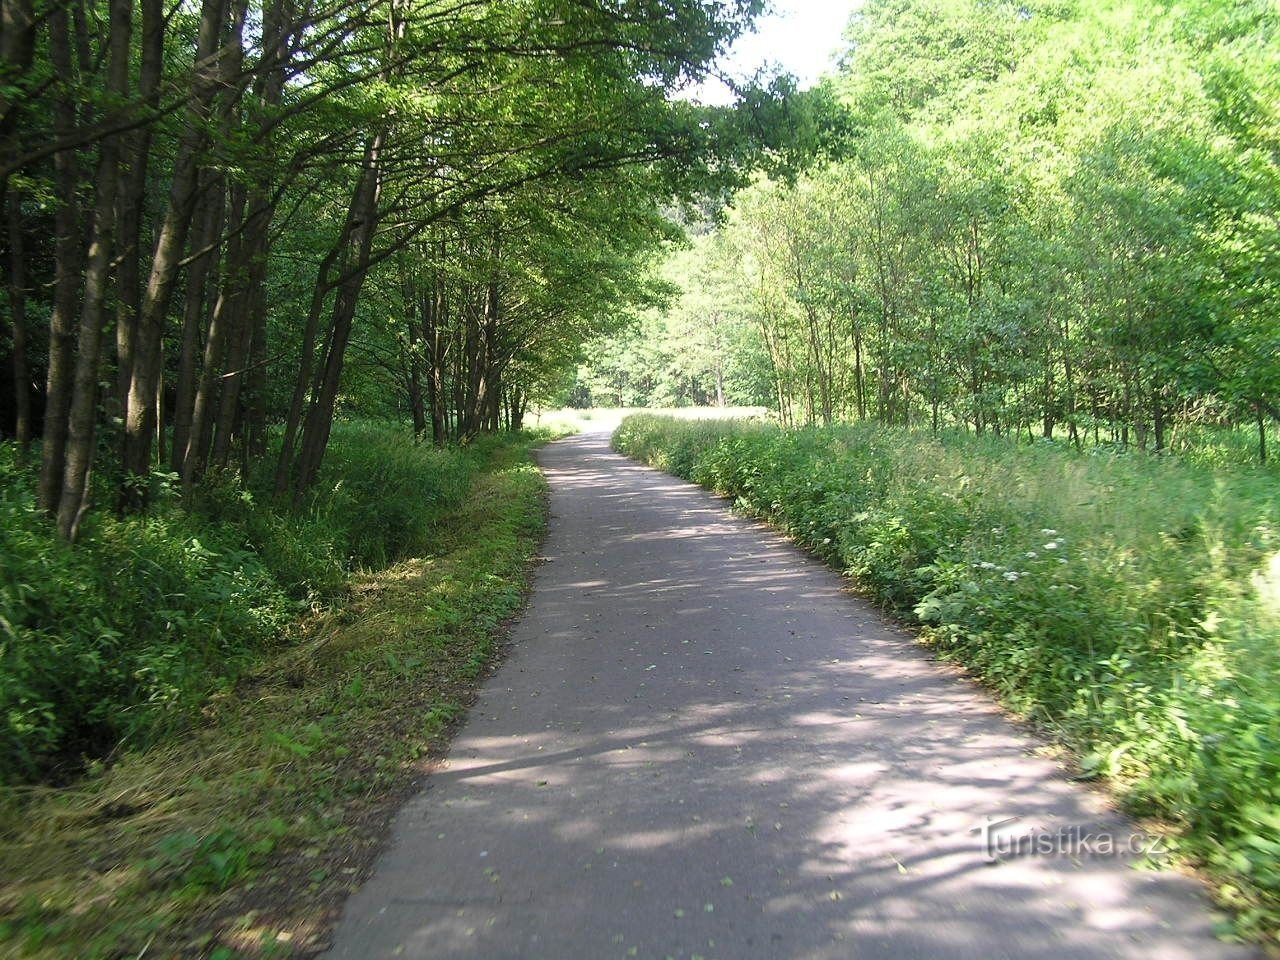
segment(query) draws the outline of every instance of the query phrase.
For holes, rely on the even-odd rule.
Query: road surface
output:
[[[599,432],[549,444],[538,455],[551,485],[551,522],[529,608],[513,631],[511,656],[485,684],[443,767],[401,811],[373,876],[347,905],[329,956],[335,960],[389,958],[779,960],[1121,957],[1202,960],[1253,955],[1213,939],[1214,917],[1198,883],[1173,873],[1135,870],[1121,853],[1147,844],[1092,789],[1069,781],[1034,740],[1001,715],[986,695],[846,591],[837,575],[758,524],[733,516],[724,502],[690,485],[615,455]]]

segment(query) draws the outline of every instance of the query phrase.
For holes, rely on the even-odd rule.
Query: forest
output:
[[[410,409],[416,430],[439,444],[514,422],[578,344],[654,296],[642,258],[672,233],[662,209],[734,186],[769,136],[777,141],[785,102],[767,89],[744,90],[740,110],[704,108],[666,93],[693,80],[751,18],[756,4],[673,4],[668,18],[606,4],[263,4],[223,0],[198,5],[53,3],[48,10],[17,0],[6,7],[3,116],[8,358],[3,424],[21,451],[39,438],[39,506],[57,517],[61,537],[74,540],[96,466],[114,471],[115,502],[127,510],[145,506],[156,470],[171,472],[188,488],[212,469],[248,465],[268,456],[268,427],[279,427],[272,488],[297,493],[314,484],[341,394],[347,413]],[[344,381],[349,348],[360,361]]]
[[[1280,413],[1280,253],[1276,217],[1280,173],[1280,41],[1273,4],[1121,2],[929,3],[887,0],[861,5],[850,26],[841,67],[824,82],[843,109],[825,152],[798,178],[756,177],[720,221],[695,224],[692,245],[669,260],[665,274],[688,291],[670,311],[651,311],[639,326],[598,344],[581,371],[580,401],[622,404],[738,403],[768,405],[785,425],[858,421],[1049,438],[1160,451],[1187,448],[1207,428],[1251,433],[1251,456],[1266,461],[1268,435]]]
[[[779,71],[724,77],[720,60],[767,8],[752,0],[0,0],[0,956],[268,956],[322,944],[321,913],[341,903],[420,759],[437,755],[522,602],[547,522],[546,487],[530,451],[554,434],[529,416],[556,407],[763,407],[765,424],[628,419],[613,439],[619,451],[724,493],[839,569],[1077,758],[1081,779],[1105,779],[1131,810],[1171,825],[1188,862],[1208,871],[1241,936],[1275,942],[1278,924],[1280,511],[1273,437],[1280,415],[1280,12],[1270,0],[864,0],[851,16],[838,64],[810,90]],[[732,90],[727,107],[701,102],[699,84],[719,76]]]
[[[157,550],[197,555],[211,542],[254,556],[246,567],[220,549],[184,561],[195,581],[202,563],[302,598],[333,586],[332,566],[352,568],[404,552],[377,539],[415,528],[334,515],[362,484],[342,466],[369,451],[328,449],[345,423],[400,421],[427,447],[466,446],[503,427],[519,431],[526,409],[561,380],[588,340],[621,326],[668,294],[648,260],[679,237],[678,211],[734,191],[762,164],[784,172],[807,150],[810,111],[786,78],[739,83],[734,105],[714,108],[674,95],[710,74],[716,58],[760,11],[758,2],[634,4],[266,0],[5,2],[2,59],[4,361],[1,419],[5,510],[5,711],[9,733],[0,770],[28,778],[102,751],[139,722],[121,713],[187,699],[181,689],[224,659],[187,630],[151,623],[151,601],[112,613],[89,610],[86,564],[104,584],[174,562],[142,557],[153,526]],[[203,623],[214,596],[148,583],[145,589]],[[135,654],[168,633],[202,665],[189,671],[158,650],[163,666]],[[213,650],[272,629],[211,623]],[[384,454],[398,442],[355,427],[343,435]],[[241,530],[222,519],[236,496],[247,501]],[[253,603],[258,621],[276,622],[275,602]],[[121,572],[110,558],[121,549],[132,558]],[[105,699],[87,718],[81,700]],[[366,475],[364,497],[380,496]]]

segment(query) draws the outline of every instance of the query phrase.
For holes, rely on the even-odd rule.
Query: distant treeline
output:
[[[830,160],[794,182],[761,181],[737,197],[726,225],[700,239],[672,273],[689,291],[680,306],[641,339],[611,343],[588,371],[596,392],[634,402],[652,393],[665,397],[727,394],[731,403],[769,402],[787,424],[853,419],[912,425],[964,424],[973,431],[1167,448],[1189,424],[1237,425],[1255,431],[1257,456],[1266,458],[1266,431],[1280,413],[1280,14],[1271,2],[1198,0],[1171,7],[1130,0],[1029,0],[1025,2],[870,0],[854,16],[841,69],[828,83],[846,109]]]

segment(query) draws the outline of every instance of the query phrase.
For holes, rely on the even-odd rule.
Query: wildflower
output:
[[[981,569],[987,570],[991,570],[996,569],[996,564],[988,561],[984,561],[979,565]]]
[[[1027,559],[1036,559],[1038,555],[1035,551],[1028,551],[1026,555]]]
[[[1015,582],[1019,579],[1020,573],[1013,571],[1008,571],[1003,574],[1004,579],[1009,582]]]
[[[1056,530],[1049,528],[1042,528],[1040,532],[1044,536],[1051,537],[1056,536]]]
[[[829,545],[831,542],[831,538],[827,537],[829,538],[824,538],[823,543],[823,545]]]
[[[991,533],[997,536],[999,536],[1003,533],[1003,529],[1000,527],[991,527]]]
[[[1048,551],[1052,551],[1058,549],[1059,545],[1058,541],[1051,541],[1043,544],[1043,549]]]

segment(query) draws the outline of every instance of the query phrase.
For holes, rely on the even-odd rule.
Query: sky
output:
[[[758,20],[757,31],[740,39],[721,66],[728,73],[735,76],[749,75],[766,63],[776,64],[799,79],[802,88],[810,85],[833,66],[834,56],[841,48],[843,31],[853,10],[860,5],[860,0],[774,0],[775,13]],[[722,83],[710,82],[697,91],[694,97],[707,103],[729,103],[732,97]]]

